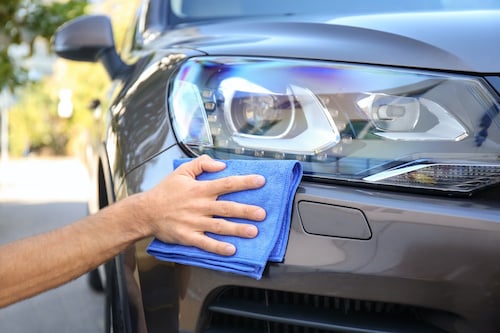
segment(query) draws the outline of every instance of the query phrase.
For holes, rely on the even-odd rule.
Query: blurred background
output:
[[[84,158],[86,145],[94,130],[96,102],[106,96],[109,79],[101,64],[76,63],[57,58],[51,51],[50,39],[57,27],[66,21],[84,14],[102,13],[111,16],[117,45],[120,46],[128,24],[132,19],[138,1],[100,0],[1,0],[0,5],[0,94],[2,159],[26,157],[31,155],[42,156],[72,156]]]
[[[110,81],[101,64],[79,63],[58,59],[51,50],[51,38],[58,26],[71,19],[84,14],[104,14],[111,17],[117,45],[121,46],[127,25],[135,15],[136,1],[100,0],[0,0],[0,241],[0,245],[21,238],[63,226],[87,215],[87,203],[93,189],[89,182],[88,161],[93,138],[97,136],[100,113],[99,100],[105,99]],[[104,295],[93,290],[87,282],[87,275],[63,286],[0,310],[0,332],[96,332],[104,330]]]

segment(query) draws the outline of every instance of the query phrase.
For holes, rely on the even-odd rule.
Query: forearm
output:
[[[138,215],[142,210],[139,206],[141,201],[127,198],[116,205],[111,206],[95,214],[63,228],[8,244],[0,247],[0,307],[35,295],[45,290],[56,287],[76,278],[115,256],[137,240],[145,236],[146,231],[142,229],[144,224],[137,220],[145,217]]]
[[[261,221],[265,218],[266,213],[263,208],[239,203],[216,200],[220,195],[232,192],[258,188],[264,185],[265,179],[258,175],[240,176],[233,176],[210,181],[197,181],[196,177],[203,172],[218,172],[226,166],[204,155],[179,167],[152,190],[130,196],[111,206],[66,227],[0,247],[0,307],[30,297],[76,278],[115,256],[139,239],[154,236],[166,242],[188,245],[222,255],[233,255],[236,251],[234,245],[219,241],[208,236],[207,232],[250,238],[255,237],[258,231],[255,225],[225,221],[222,217],[231,217]]]

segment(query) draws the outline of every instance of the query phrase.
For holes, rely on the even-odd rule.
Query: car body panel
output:
[[[236,275],[160,261],[148,255],[146,249],[151,239],[142,240],[114,260],[114,278],[117,282],[113,306],[116,310],[113,319],[122,321],[115,327],[127,332],[244,332],[244,327],[222,330],[217,319],[246,318],[241,323],[266,322],[266,329],[257,332],[450,332],[457,333],[496,332],[500,326],[500,266],[497,261],[500,250],[500,187],[494,186],[468,197],[451,197],[425,193],[407,193],[405,189],[373,188],[354,183],[319,180],[305,175],[295,196],[288,246],[284,262],[268,264],[261,281]],[[150,30],[142,29],[141,44],[128,55],[130,70],[115,86],[108,110],[104,143],[103,169],[111,174],[104,179],[106,189],[114,194],[109,198],[120,200],[130,195],[151,189],[173,170],[173,159],[191,156],[188,150],[179,144],[172,127],[168,103],[168,85],[178,67],[188,58],[201,55],[267,57],[321,60],[484,76],[498,94],[500,88],[500,62],[496,59],[499,52],[500,10],[441,13],[396,13],[376,15],[303,17],[294,15],[190,23],[176,28],[168,26],[160,33],[156,22]],[[279,292],[301,300],[283,302],[284,308],[257,302],[249,294],[254,291],[272,298]],[[399,320],[391,309],[401,306],[422,320]],[[346,212],[356,212],[351,223],[359,223],[358,228],[339,233],[339,226],[345,222]],[[233,289],[242,290],[240,296],[233,299],[224,297]],[[272,322],[285,323],[288,328],[271,330]],[[316,215],[312,207],[321,207],[322,213]],[[314,299],[313,303],[302,302],[302,298]],[[323,308],[317,297],[329,306]]]
[[[181,332],[202,331],[207,311],[205,303],[215,291],[228,286],[235,285],[393,303],[403,303],[442,311],[451,317],[443,326],[454,324],[450,331],[465,332],[481,327],[486,332],[493,326],[500,325],[493,310],[482,310],[479,305],[497,303],[500,298],[500,289],[494,280],[500,273],[496,255],[500,250],[500,207],[492,200],[429,197],[339,185],[303,182],[296,194],[289,242],[295,245],[288,249],[284,263],[269,265],[261,282],[228,274],[157,261],[144,254],[149,241],[143,241],[137,248],[137,282],[141,287],[146,326],[152,333],[178,324]],[[409,31],[404,34],[391,32],[391,24],[402,17],[355,18],[335,19],[328,24],[292,22],[256,22],[209,24],[189,29],[189,40],[176,39],[174,35],[185,35],[186,31],[180,30],[165,34],[162,38],[168,41],[167,50],[194,49],[203,54],[291,57],[332,60],[395,66],[469,72],[498,73],[500,64],[483,57],[491,57],[493,53],[476,58],[454,40],[446,48],[431,39],[433,29]],[[150,189],[172,170],[172,159],[187,156],[175,139],[165,106],[168,79],[176,65],[161,67],[170,60],[161,48],[153,53],[148,64],[141,69],[142,74],[119,100],[123,109],[116,112],[118,141],[125,196]],[[297,208],[300,201],[357,209],[366,217],[372,236],[365,240],[307,234],[300,219],[315,217],[301,216]],[[500,13],[490,13],[482,24],[489,25],[488,31],[499,25]],[[482,16],[477,13],[459,22],[462,27]],[[413,26],[411,17],[403,17],[408,27]],[[386,22],[385,28],[378,31],[372,27]],[[163,39],[158,39],[151,48],[157,50]],[[219,37],[222,31],[232,31],[230,36]],[[362,28],[354,26],[354,22],[366,24]],[[177,311],[182,314],[177,321]]]
[[[498,190],[490,195],[473,200],[469,199],[430,197],[337,185],[325,185],[303,181],[295,197],[289,243],[295,245],[288,248],[284,262],[280,264],[269,264],[262,279],[258,281],[228,273],[223,273],[200,268],[177,265],[176,282],[181,317],[179,321],[181,331],[197,331],[200,319],[207,310],[204,303],[214,291],[227,286],[238,285],[284,291],[291,291],[314,295],[325,295],[400,304],[408,304],[452,313],[456,332],[469,332],[483,326],[485,332],[500,325],[496,310],[482,308],[480,304],[498,304],[500,297],[500,285],[494,281],[500,275],[497,254],[500,249],[500,209],[493,197],[497,195]],[[304,230],[298,204],[303,201],[354,208],[364,213],[373,233],[372,239],[362,240],[309,234]],[[171,274],[172,266],[142,254],[147,245],[143,244],[138,264],[139,276],[148,280],[164,275],[163,283],[157,283],[144,297],[157,306],[145,304],[146,318],[152,313],[166,311],[157,305],[170,299],[164,295],[169,293],[171,302],[175,302],[175,292],[173,296]],[[127,176],[129,192],[146,191],[170,172],[172,159],[183,155],[179,147],[174,146]],[[336,216],[332,215],[331,223],[335,222]]]
[[[172,30],[156,40],[150,47],[160,48],[164,45],[196,49],[210,55],[230,55],[267,56],[289,58],[314,59],[415,68],[435,69],[441,71],[485,73],[500,73],[500,64],[495,60],[500,47],[493,41],[497,39],[496,32],[500,30],[500,11],[472,11],[451,13],[424,13],[372,15],[347,17],[297,17],[270,19],[250,19],[217,23],[209,23]],[[464,38],[472,43],[463,44]]]

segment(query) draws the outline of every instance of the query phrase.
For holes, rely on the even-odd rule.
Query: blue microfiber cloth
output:
[[[294,196],[302,176],[302,168],[300,162],[288,160],[227,160],[225,170],[214,173],[203,173],[196,179],[201,180],[216,179],[232,175],[261,174],[266,178],[266,184],[258,189],[248,190],[221,195],[218,200],[225,200],[261,206],[266,210],[266,219],[260,222],[231,218],[226,218],[231,221],[255,224],[259,230],[257,237],[251,239],[207,233],[210,237],[234,244],[238,251],[232,256],[223,256],[215,254],[193,247],[175,244],[167,244],[155,238],[148,247],[147,252],[161,260],[202,267],[217,270],[245,275],[257,279],[261,278],[267,261],[282,262],[285,254],[290,226],[291,213]],[[185,162],[190,159],[174,160],[174,168]]]

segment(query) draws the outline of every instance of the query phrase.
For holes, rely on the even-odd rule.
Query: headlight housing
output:
[[[180,143],[195,155],[206,153],[216,158],[226,159],[239,158],[294,159],[302,161],[305,175],[317,178],[339,180],[459,193],[468,193],[500,182],[500,126],[498,97],[481,78],[458,75],[449,75],[378,67],[314,61],[231,57],[201,57],[187,60],[179,69],[169,86],[168,104],[175,133]]]

